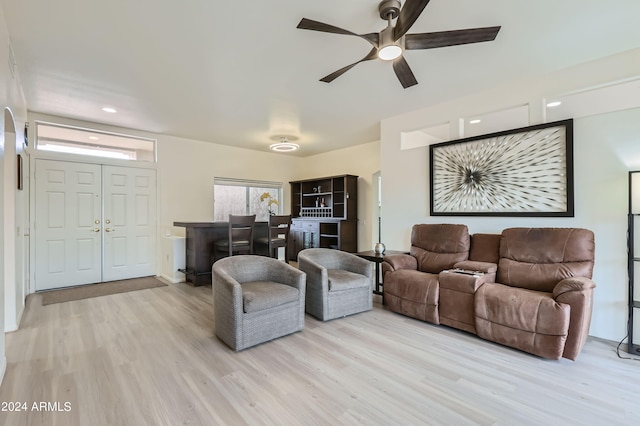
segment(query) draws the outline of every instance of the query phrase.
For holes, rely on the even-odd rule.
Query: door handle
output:
[[[100,228],[94,228],[90,231],[93,232],[100,232]]]
[[[111,228],[106,228],[105,231],[108,232],[115,232],[115,229]]]

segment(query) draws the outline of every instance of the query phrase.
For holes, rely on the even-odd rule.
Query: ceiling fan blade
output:
[[[324,82],[329,83],[346,72],[352,68],[356,65],[362,62],[374,59],[377,57],[377,49],[375,46],[365,57],[360,60],[356,62],[346,66],[320,79],[320,81]]]
[[[357,36],[359,35],[347,30],[334,26],[305,18],[303,18],[296,27],[299,29],[303,29],[324,32],[339,34],[348,35],[353,35]]]
[[[405,49],[409,50],[422,49],[427,49],[489,41],[493,41],[496,37],[501,27],[497,26],[489,27],[428,33],[412,34],[406,34],[405,39]]]
[[[418,84],[416,79],[408,64],[403,56],[401,56],[393,61],[393,68],[395,73],[402,85],[405,89],[414,85]]]
[[[302,29],[338,34],[345,35],[349,35],[356,36],[362,38],[371,43],[374,47],[378,47],[379,33],[357,34],[352,32],[335,26],[312,20],[305,18],[303,18],[297,26],[298,29]]]
[[[394,41],[396,41],[405,35],[418,18],[430,0],[406,0],[399,14],[394,30]]]

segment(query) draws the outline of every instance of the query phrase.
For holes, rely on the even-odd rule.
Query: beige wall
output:
[[[495,218],[429,216],[429,174],[428,147],[400,151],[401,133],[448,122],[452,123],[452,139],[456,139],[456,125],[461,118],[521,105],[529,104],[531,125],[543,122],[544,99],[552,95],[556,95],[640,76],[640,50],[628,52],[561,71],[539,78],[506,83],[491,90],[385,120],[381,124],[381,150],[383,241],[389,249],[408,249],[411,226],[416,223],[463,223],[468,225],[471,233],[484,232],[499,232],[506,227],[519,226],[541,226],[582,227],[592,229],[596,236],[596,263],[594,278],[597,285],[591,335],[618,341],[626,334],[627,303],[626,256],[626,178],[628,170],[640,169],[640,108],[579,118],[574,123],[575,218]]]

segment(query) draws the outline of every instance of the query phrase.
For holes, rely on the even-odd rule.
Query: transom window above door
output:
[[[63,125],[59,124],[40,122],[36,122],[36,150],[49,151],[81,155],[102,157],[134,161],[151,162],[156,162],[156,141],[151,139]]]

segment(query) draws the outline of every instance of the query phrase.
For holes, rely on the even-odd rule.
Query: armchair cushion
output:
[[[328,277],[329,291],[338,291],[362,287],[371,288],[371,281],[367,276],[344,270],[334,269],[329,269],[327,272]]]
[[[271,281],[254,281],[241,284],[243,303],[243,311],[247,313],[259,311],[271,308],[291,302],[294,302],[299,299],[299,291],[294,287]]]

